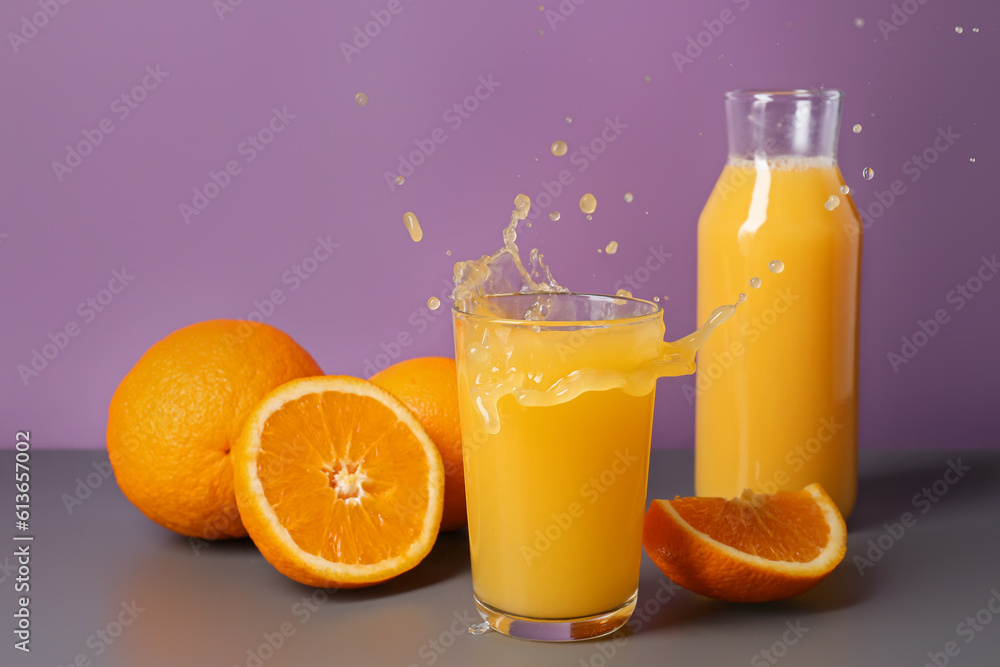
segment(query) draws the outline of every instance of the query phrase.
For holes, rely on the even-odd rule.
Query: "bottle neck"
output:
[[[726,94],[726,109],[730,161],[767,159],[783,157],[802,158],[827,158],[831,164],[836,163],[836,151],[843,93],[837,90],[813,91],[795,90],[791,91],[734,91]]]

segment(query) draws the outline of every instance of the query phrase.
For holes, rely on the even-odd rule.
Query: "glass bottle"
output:
[[[861,223],[835,158],[843,94],[838,90],[736,91],[726,94],[729,158],[698,221],[698,319],[703,322],[712,309],[744,293],[748,296],[733,318],[716,331],[699,354],[696,388],[696,489],[697,495],[735,497],[746,487],[758,492],[800,489],[813,482],[821,483],[846,517],[854,506],[857,482],[857,432],[858,336]]]

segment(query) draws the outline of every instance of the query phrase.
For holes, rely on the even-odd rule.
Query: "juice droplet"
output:
[[[746,299],[747,297],[746,293],[741,292],[738,296],[738,297],[737,301],[735,305],[739,305],[743,303]]]
[[[588,221],[593,220],[593,216],[591,215],[587,215],[586,217]]]
[[[963,27],[961,26],[956,26],[955,28],[955,32],[959,34],[962,34],[963,32]]]
[[[433,311],[438,309],[441,305],[440,298],[433,296],[427,300],[427,305],[429,309]]]
[[[649,83],[653,80],[652,79],[651,75],[646,74],[644,77],[645,82]]]
[[[395,179],[395,183],[398,185],[403,185],[405,181],[404,177],[398,175]]]
[[[852,129],[855,134],[858,134],[862,132],[862,125],[859,123],[854,125]]]
[[[874,176],[874,169],[870,167],[865,167],[863,170],[862,175],[865,180],[871,180]]]
[[[515,208],[518,215],[518,218],[523,220],[527,215],[531,203],[530,198],[520,193],[515,199]]]
[[[568,116],[564,120],[568,123],[572,123],[573,121],[572,117]]]
[[[446,250],[446,256],[450,256],[452,255],[452,251],[450,250]]]
[[[634,197],[632,193],[630,192],[626,192],[624,196],[624,201],[627,203],[631,203],[634,201]]]
[[[412,212],[406,212],[403,217],[404,224],[411,238],[414,242],[418,242],[422,239],[423,233],[419,222],[416,215]]]
[[[590,193],[586,193],[580,200],[579,204],[581,211],[587,214],[592,214],[596,210],[597,204],[596,197]]]
[[[617,241],[611,240],[605,248],[606,254],[612,255],[616,253],[618,249],[618,245]]]
[[[549,214],[549,216],[550,220],[554,221],[558,221],[559,220],[561,216],[559,212],[555,211]]]
[[[562,156],[566,154],[568,150],[568,147],[565,141],[559,140],[551,144],[551,153],[555,156]]]
[[[630,298],[634,295],[628,290],[624,289],[620,289],[616,291],[616,296],[622,297],[626,297]]]
[[[362,107],[366,106],[368,102],[368,98],[366,94],[362,92],[360,92],[355,95],[355,100],[358,106]]]
[[[841,186],[840,191],[841,193],[847,195],[850,191],[850,190],[849,186],[845,184]]]
[[[478,636],[482,635],[491,630],[491,628],[488,622],[481,622],[483,623],[474,624],[469,627],[468,632],[473,635]]]
[[[970,159],[969,159],[971,163],[975,163],[976,162],[976,158],[974,157],[970,157]]]
[[[761,284],[761,282],[760,278],[755,276],[751,278],[750,283],[751,287],[755,289],[759,288]]]
[[[831,195],[824,205],[827,210],[831,211],[835,209],[840,203],[840,199],[835,195]]]
[[[863,18],[859,17],[854,19],[853,23],[855,27],[859,28],[863,28],[865,24],[865,20]]]
[[[659,296],[654,296],[653,299],[653,301],[659,303],[660,299]]]
[[[538,11],[543,12],[545,9],[544,5],[539,4],[538,7]]]
[[[544,36],[544,34],[545,34],[543,29],[539,29],[538,32],[538,33],[540,36]]]
[[[784,270],[785,266],[782,260],[772,260],[768,265],[769,270],[774,273],[780,273]]]
[[[979,28],[977,27],[973,27],[972,30],[973,33],[977,33],[979,32]]]
[[[598,254],[602,254],[603,253],[603,249],[598,249],[597,252]]]

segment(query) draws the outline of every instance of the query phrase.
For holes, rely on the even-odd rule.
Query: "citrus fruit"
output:
[[[467,523],[461,430],[459,411],[456,364],[454,359],[439,357],[422,357],[399,362],[374,375],[371,380],[397,397],[413,412],[439,450],[444,464],[445,480],[444,508],[441,524],[441,532],[467,527]]]
[[[152,521],[184,535],[210,539],[246,536],[240,520],[233,487],[230,451],[250,410],[273,388],[295,378],[323,374],[318,364],[291,337],[270,325],[233,320],[212,320],[183,327],[151,346],[120,383],[110,402],[106,443],[116,479],[125,496]]]
[[[373,383],[346,375],[297,379],[273,390],[255,409],[246,422],[235,449],[234,476],[237,499],[245,527],[265,558],[282,573],[301,583],[316,586],[350,588],[377,584],[412,568],[426,556],[435,542],[441,519],[444,476],[440,454],[414,415],[396,398]]]
[[[819,484],[812,484],[799,492],[781,491],[774,494],[755,494],[747,489],[740,497],[732,499],[693,497],[653,501],[645,517],[643,539],[645,551],[657,566],[677,584],[702,595],[736,602],[757,602],[783,599],[805,592],[820,582],[840,563],[846,552],[846,525],[835,504]]]

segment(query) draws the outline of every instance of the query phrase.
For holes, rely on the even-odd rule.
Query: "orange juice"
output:
[[[622,369],[639,369],[656,354],[664,331],[658,308],[634,322],[605,322],[607,328],[572,330],[550,324],[535,332],[530,321],[514,325],[480,317],[456,317],[456,338],[474,591],[479,600],[509,615],[545,619],[570,619],[605,613],[631,601],[637,589],[656,376],[641,372],[630,378]],[[510,379],[510,368],[527,373],[526,382]],[[480,340],[504,340],[486,352]]]
[[[696,493],[705,496],[737,496],[745,487],[760,492],[802,488],[815,481],[822,485],[846,517],[854,506],[856,493],[857,365],[860,221],[835,161],[829,157],[758,157],[752,160],[730,158],[700,217],[698,229],[698,312],[701,317],[736,291],[748,294],[734,317],[708,340],[700,353],[696,390]]]
[[[626,623],[636,604],[655,383],[658,378],[693,373],[695,353],[712,331],[732,317],[737,307],[725,304],[714,309],[701,329],[675,342],[665,342],[661,308],[652,302],[635,299],[623,291],[613,296],[573,294],[556,282],[536,248],[523,263],[516,243],[518,222],[527,218],[531,199],[519,194],[504,234],[504,246],[493,254],[456,264],[453,316],[475,606],[490,627],[508,635],[537,640],[565,641],[592,638],[612,632]]]

